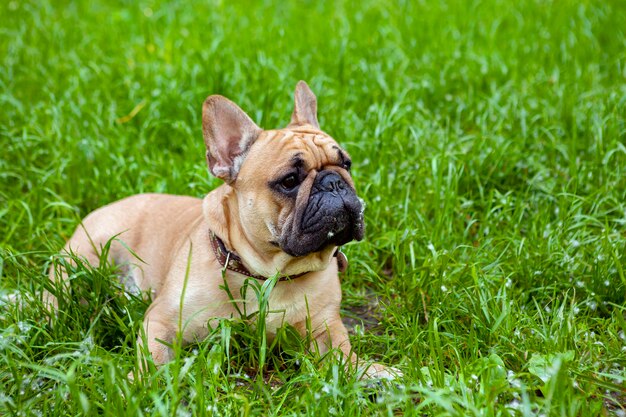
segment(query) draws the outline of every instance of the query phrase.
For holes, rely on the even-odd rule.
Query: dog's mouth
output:
[[[357,236],[354,232],[348,229],[344,229],[336,233],[328,232],[325,238],[321,238],[305,236],[300,238],[298,244],[293,244],[292,240],[280,246],[281,250],[293,257],[302,257],[314,253],[320,252],[330,247],[334,247],[341,246],[353,240],[360,240],[363,238]]]
[[[354,240],[359,240],[363,239],[363,236],[359,236],[355,229],[357,225],[351,225],[336,232],[328,232],[326,235],[326,241],[322,241],[317,249],[316,249],[311,252],[319,252],[325,249],[330,246],[341,246],[345,244]]]
[[[301,244],[295,245],[282,245],[281,249],[292,257],[300,257],[308,255],[312,253],[320,252],[330,247],[334,247],[341,246],[353,240],[361,240],[351,228],[346,228],[337,232],[327,232],[325,238],[323,237],[311,236],[313,237],[303,236],[301,239]]]

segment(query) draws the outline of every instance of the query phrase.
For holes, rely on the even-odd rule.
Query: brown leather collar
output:
[[[223,241],[212,231],[210,231],[210,238],[213,251],[219,263],[227,269],[255,279],[263,280],[267,280],[268,277],[252,274],[244,265],[239,255],[227,249]],[[344,272],[347,268],[348,263],[345,254],[338,248],[335,252],[334,256],[337,260],[339,272]],[[295,275],[287,276],[281,276],[278,281],[285,281],[292,280],[307,274],[309,272],[306,272]]]

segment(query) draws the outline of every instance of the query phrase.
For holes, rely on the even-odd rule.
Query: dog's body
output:
[[[90,214],[68,242],[66,248],[84,257],[93,265],[99,265],[98,249],[114,236],[119,235],[111,244],[109,257],[132,278],[127,286],[129,292],[139,291],[150,295],[153,300],[144,319],[145,332],[150,335],[148,346],[155,363],[160,364],[170,360],[170,350],[154,339],[173,340],[178,327],[179,315],[184,326],[183,339],[188,343],[206,337],[211,319],[236,317],[245,308],[240,300],[236,306],[222,287],[226,284],[237,300],[246,277],[236,272],[225,270],[225,284],[222,278],[222,266],[211,249],[210,230],[220,230],[219,223],[207,219],[211,214],[206,214],[203,208],[211,205],[211,200],[225,196],[225,189],[218,188],[202,200],[190,197],[154,194],[136,195],[101,208]],[[324,334],[328,325],[336,334],[333,344],[349,351],[347,334],[339,316],[341,293],[335,259],[326,270],[309,273],[294,279],[278,282],[272,291],[269,303],[272,311],[265,320],[270,339],[281,324],[289,323],[304,334],[306,330],[307,310],[311,313],[311,327]],[[245,311],[250,314],[258,310],[258,302],[253,291],[246,291]],[[234,247],[226,236],[223,243],[228,247]],[[184,287],[186,292],[181,313],[180,308]],[[137,256],[130,252],[130,247]]]
[[[212,173],[226,182],[202,199],[167,195],[151,194],[133,196],[101,208],[88,215],[67,244],[65,250],[83,256],[92,266],[99,263],[100,249],[112,239],[109,257],[127,273],[127,290],[150,294],[153,300],[144,318],[145,341],[140,337],[139,344],[146,344],[157,366],[171,360],[172,350],[161,341],[172,342],[180,329],[185,343],[204,338],[213,319],[237,317],[241,310],[249,314],[259,310],[254,291],[247,291],[243,300],[233,300],[224,289],[225,284],[237,299],[246,279],[257,279],[224,267],[214,249],[213,234],[255,277],[271,277],[278,273],[292,278],[277,282],[269,298],[270,313],[265,320],[269,338],[285,323],[292,325],[304,336],[309,328],[321,354],[335,346],[354,363],[358,360],[351,351],[348,335],[339,315],[341,297],[336,250],[340,245],[363,236],[363,206],[356,196],[349,172],[349,157],[330,136],[319,130],[316,115],[316,98],[305,83],[299,82],[296,91],[296,105],[290,126],[285,129],[262,131],[235,104],[220,96],[210,96],[203,106],[203,126],[209,166]],[[373,364],[368,376],[384,376],[388,374],[384,366]],[[51,268],[51,280],[58,276]]]

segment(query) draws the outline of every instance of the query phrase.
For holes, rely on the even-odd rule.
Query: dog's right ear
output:
[[[231,101],[221,95],[211,95],[204,101],[202,113],[203,134],[207,152],[207,160],[210,172],[216,177],[220,178],[231,184],[236,178],[244,158],[249,148],[262,131],[250,118],[247,114]]]

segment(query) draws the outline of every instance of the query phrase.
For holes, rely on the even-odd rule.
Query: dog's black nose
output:
[[[317,181],[316,187],[319,191],[330,192],[339,192],[345,189],[346,185],[344,181],[338,173],[332,172],[323,172],[318,175],[323,175],[322,178]]]

